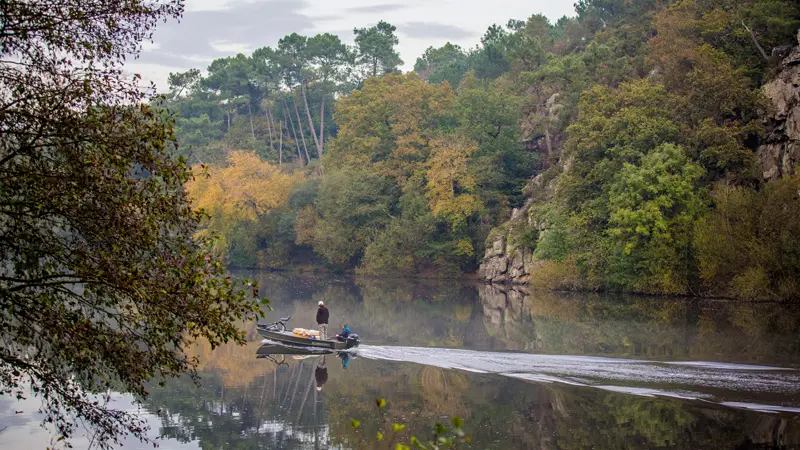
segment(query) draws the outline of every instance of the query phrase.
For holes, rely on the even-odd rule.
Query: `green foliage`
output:
[[[534,247],[534,257],[539,260],[562,262],[571,254],[574,249],[569,221],[570,215],[568,210],[562,205],[555,203],[548,203],[534,206],[529,212],[529,216],[538,222],[543,230],[537,230],[538,239]]]
[[[379,230],[385,228],[391,219],[397,197],[396,189],[387,177],[371,174],[362,170],[348,169],[329,174],[321,183],[316,203],[316,208],[319,215],[314,232],[314,250],[332,263],[346,266],[355,264],[369,241]]]
[[[394,72],[398,66],[404,64],[395,48],[399,41],[395,34],[396,27],[384,21],[380,21],[375,26],[367,28],[356,28],[353,30],[355,35],[355,40],[358,50],[357,61],[364,66],[368,74],[373,77],[380,75]]]
[[[149,380],[174,377],[186,373],[196,376],[197,361],[183,352],[200,339],[214,347],[229,341],[244,343],[244,336],[236,323],[264,314],[249,293],[258,296],[256,285],[226,277],[225,266],[210,251],[210,239],[193,239],[204,215],[195,211],[183,187],[194,174],[176,153],[172,118],[164,109],[145,105],[148,94],[121,69],[126,55],[135,54],[158,22],[181,16],[182,4],[178,1],[117,3],[34,1],[2,3],[0,10],[3,21],[0,70],[3,88],[0,121],[0,330],[0,393],[21,399],[31,395],[39,398],[43,424],[67,444],[75,431],[87,432],[96,446],[104,448],[121,445],[126,434],[148,442],[147,424],[137,412],[118,409],[106,394],[112,390],[147,397]],[[174,86],[194,84],[196,72],[171,79]]]
[[[421,57],[417,58],[414,69],[422,78],[431,83],[441,83],[447,81],[453,89],[458,86],[468,69],[468,56],[459,46],[448,43],[439,48],[429,47]]]
[[[519,124],[522,119],[521,102],[511,83],[498,81],[484,84],[470,72],[465,77],[458,89],[455,101],[455,108],[460,133],[471,138],[478,143],[478,148],[469,161],[470,171],[476,182],[479,195],[490,209],[490,215],[498,215],[498,209],[506,203],[513,207],[519,206],[523,201],[521,187],[535,171],[536,159],[521,143]]]
[[[489,80],[497,78],[510,69],[510,63],[506,54],[506,49],[507,33],[502,27],[492,24],[481,39],[481,46],[477,48],[470,54],[469,63],[470,68],[475,71],[477,77],[482,80]]]
[[[172,74],[165,104],[179,115],[177,133],[183,156],[217,164],[234,150],[250,150],[287,171],[303,168],[308,181],[295,187],[299,196],[258,221],[257,229],[237,229],[231,251],[237,261],[262,264],[325,263],[331,268],[375,275],[414,275],[475,270],[490,230],[510,218],[512,209],[528,204],[532,226],[513,226],[512,244],[532,251],[536,262],[544,262],[541,279],[547,285],[698,294],[703,285],[728,294],[773,298],[778,287],[755,288],[774,272],[762,263],[722,280],[699,282],[709,263],[699,257],[695,231],[709,211],[707,192],[718,181],[760,190],[761,176],[756,151],[768,106],[759,89],[787,45],[793,44],[800,21],[800,4],[786,0],[747,0],[730,4],[713,0],[582,0],[575,3],[576,16],[551,21],[541,14],[488,27],[477,46],[466,50],[450,43],[428,47],[409,74],[398,74],[397,29],[383,20],[372,27],[354,28],[355,47],[330,34],[284,36],[275,47],[213,61],[205,77],[196,70]],[[535,195],[522,189],[535,174],[547,170],[548,187]],[[782,291],[795,289],[786,280]]]
[[[427,203],[424,197],[415,192],[410,192],[400,199],[401,216],[392,220],[387,227],[375,236],[366,247],[359,271],[363,274],[392,274],[396,276],[411,276],[421,271],[430,260],[431,253],[431,245],[435,238],[437,221],[427,207]]]
[[[690,248],[693,225],[705,210],[704,193],[696,187],[704,169],[690,162],[682,148],[671,144],[662,144],[643,157],[639,165],[626,163],[616,179],[611,183],[609,197],[609,226],[606,232],[610,236],[615,250],[610,264],[636,268],[633,272],[625,271],[615,278],[629,277],[631,281],[624,281],[620,287],[632,287],[637,290],[671,293],[689,291],[688,281],[693,268]]]
[[[681,105],[680,99],[669,93],[661,85],[642,80],[623,84],[616,90],[596,87],[582,95],[579,118],[567,129],[570,135],[565,148],[568,170],[559,176],[556,206],[533,208],[549,226],[543,233],[535,255],[543,260],[563,261],[574,251],[588,283],[616,289],[664,293],[687,293],[693,288],[696,266],[692,236],[694,225],[704,214],[705,210],[703,153],[686,150],[704,139],[704,128],[700,126],[694,134],[685,117],[675,115],[672,105]],[[554,211],[567,211],[568,220],[553,220]],[[722,171],[735,171],[733,165]],[[694,162],[690,157],[693,153],[698,160]]]
[[[608,206],[609,183],[615,179],[626,163],[638,165],[645,154],[663,143],[680,142],[683,129],[672,120],[672,110],[669,105],[670,97],[663,87],[644,80],[623,84],[617,91],[598,86],[584,93],[581,99],[579,118],[567,129],[570,137],[565,146],[565,156],[572,165],[559,179],[561,197],[567,207],[577,212],[589,227],[596,228],[608,220]]]
[[[800,254],[798,248],[800,200],[797,193],[800,188],[800,177],[796,176],[770,183],[758,190],[721,184],[715,185],[712,195],[715,208],[706,219],[697,224],[696,242],[701,276],[709,292],[718,295],[726,295],[750,299],[796,299],[800,292],[800,285],[797,281],[800,274]]]

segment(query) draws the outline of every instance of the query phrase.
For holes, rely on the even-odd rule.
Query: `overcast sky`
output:
[[[533,14],[542,13],[554,21],[561,16],[573,14],[573,0],[186,0],[186,12],[181,20],[158,24],[152,43],[147,42],[139,59],[128,63],[126,67],[130,72],[139,73],[147,80],[153,80],[161,91],[165,90],[168,73],[194,68],[205,69],[212,59],[233,55],[238,52],[250,53],[254,49],[265,46],[275,46],[280,38],[293,32],[306,35],[329,32],[337,35],[348,44],[353,44],[353,28],[371,26],[383,19],[396,26],[400,43],[398,49],[404,62],[403,69],[410,70],[418,57],[430,46],[440,46],[448,41],[466,48],[476,45],[484,31],[494,23],[504,25],[509,18],[524,19]]]

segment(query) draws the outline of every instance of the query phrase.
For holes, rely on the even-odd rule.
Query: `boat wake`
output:
[[[379,346],[362,345],[357,351],[359,356],[370,359],[408,362],[449,369],[454,369],[479,373],[488,373],[535,382],[556,383],[584,386],[642,396],[659,396],[712,402],[732,407],[768,412],[785,412],[800,413],[800,372],[793,369],[765,366],[709,362],[668,362],[583,356],[549,355],[503,352],[489,352],[434,348]],[[762,400],[768,400],[769,404],[762,404]]]

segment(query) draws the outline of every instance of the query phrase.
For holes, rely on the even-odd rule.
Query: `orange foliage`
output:
[[[326,159],[335,165],[363,166],[367,164],[374,164],[380,173],[394,177],[401,185],[416,171],[421,169],[430,151],[429,144],[437,130],[448,114],[454,100],[454,95],[448,84],[428,84],[413,72],[405,75],[388,75],[367,80],[363,88],[338,101],[335,119],[340,128]]]
[[[206,174],[196,175],[196,179],[187,183],[186,188],[196,208],[203,209],[212,216],[204,229],[199,231],[200,236],[215,233],[219,235],[218,250],[224,249],[226,245],[226,235],[238,224],[245,221],[254,221],[269,211],[285,203],[294,187],[303,181],[304,177],[301,173],[289,174],[282,172],[276,167],[260,159],[254,152],[234,151],[229,154],[226,167],[211,167]],[[202,167],[194,167],[195,174],[203,173]]]
[[[429,201],[429,205],[434,214],[443,216],[456,228],[462,227],[469,216],[480,212],[482,204],[475,193],[476,185],[475,179],[468,170],[467,165],[468,159],[478,148],[476,143],[470,139],[454,136],[447,136],[434,139],[431,145],[432,149],[428,164],[426,194]]]

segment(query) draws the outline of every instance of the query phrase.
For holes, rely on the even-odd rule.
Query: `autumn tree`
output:
[[[442,136],[432,142],[431,156],[428,160],[426,194],[432,212],[445,218],[456,231],[464,228],[468,219],[481,211],[482,205],[476,194],[477,188],[475,180],[467,166],[468,158],[478,150],[475,142],[459,136]]]
[[[381,174],[391,176],[402,186],[413,173],[422,168],[430,150],[429,143],[436,133],[438,128],[446,124],[449,119],[449,108],[454,100],[453,92],[448,86],[427,84],[414,73],[404,75],[388,75],[383,77],[368,79],[363,88],[340,100],[334,117],[339,127],[336,139],[332,142],[328,161],[335,166],[359,166],[370,165]]]
[[[711,193],[715,207],[707,217],[697,223],[697,230],[694,236],[699,262],[699,274],[707,291],[712,295],[725,295],[751,300],[796,300],[800,294],[800,263],[799,245],[800,229],[800,198],[797,194],[800,187],[800,177],[796,174],[768,184],[759,190],[722,183],[715,185]]]
[[[0,78],[0,244],[0,395],[21,398],[31,395],[41,398],[45,423],[61,438],[70,438],[79,426],[88,427],[97,445],[108,448],[127,433],[146,440],[146,426],[138,416],[112,406],[108,397],[92,394],[114,390],[147,396],[146,382],[195,372],[196,362],[182,352],[194,341],[205,338],[213,347],[230,340],[241,342],[245,339],[233,320],[258,316],[261,310],[225,274],[223,264],[207,250],[208,240],[193,238],[201,218],[184,194],[183,185],[192,175],[183,161],[175,157],[173,126],[166,112],[142,104],[148,95],[120,69],[125,55],[136,54],[159,21],[181,16],[182,2],[159,3],[135,1],[66,2],[57,0],[22,1],[1,4]]]
[[[255,221],[272,210],[284,204],[288,199],[292,189],[303,180],[302,174],[286,174],[267,162],[261,161],[257,155],[251,152],[235,151],[228,156],[225,167],[211,167],[208,172],[188,183],[187,188],[195,206],[208,212],[211,216],[202,222],[202,228],[197,232],[200,237],[217,237],[214,248],[222,255],[229,253],[233,244],[231,238],[237,227],[243,223]],[[202,170],[196,166],[196,171]]]
[[[729,55],[702,40],[703,18],[708,18],[693,0],[676,3],[656,16],[655,23],[658,35],[649,42],[649,62],[663,73],[663,84],[674,93],[679,94],[685,99],[684,114],[696,131],[703,164],[712,180],[734,175],[739,180],[752,178],[756,172],[754,154],[747,144],[759,130],[758,109],[762,107],[760,94],[744,68],[736,67],[735,62]]]

